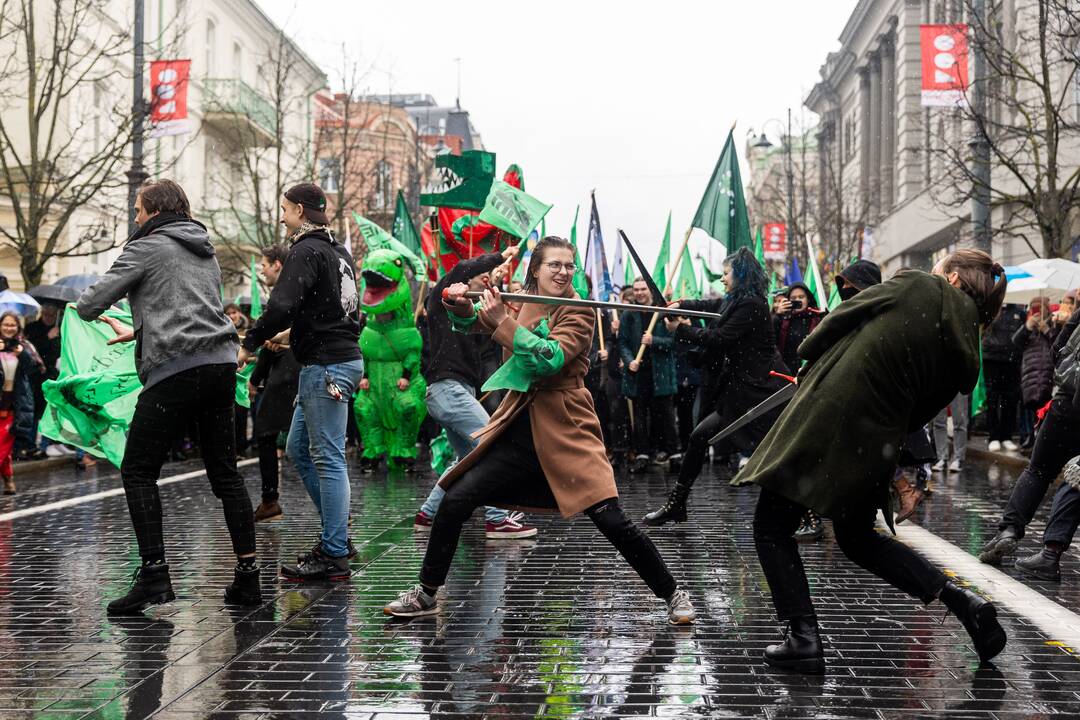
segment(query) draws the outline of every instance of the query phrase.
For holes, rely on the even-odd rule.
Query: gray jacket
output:
[[[78,315],[90,322],[126,295],[130,303],[136,344],[136,368],[143,387],[149,387],[175,374],[203,365],[235,363],[239,344],[233,324],[224,313],[220,296],[221,272],[205,227],[196,221],[174,215],[158,215],[145,223],[127,242],[121,255],[98,282],[83,293],[77,304]]]

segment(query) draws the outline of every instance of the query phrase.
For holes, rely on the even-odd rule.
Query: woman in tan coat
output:
[[[403,593],[385,608],[386,614],[407,618],[437,613],[435,594],[446,578],[464,524],[477,507],[488,505],[536,510],[558,510],[565,518],[584,512],[646,582],[655,595],[667,602],[669,623],[690,624],[696,617],[687,592],[679,589],[652,541],[628,519],[620,507],[613,475],[590,394],[583,386],[596,315],[587,308],[529,303],[509,312],[497,289],[489,290],[475,307],[464,295],[468,287],[460,282],[444,290],[444,305],[456,330],[489,333],[504,349],[505,363],[487,381],[482,390],[505,389],[509,391],[488,425],[478,433],[479,445],[439,480],[447,491],[432,526],[418,585]],[[524,293],[561,297],[573,296],[574,250],[568,241],[557,237],[545,237],[536,245],[527,272]]]

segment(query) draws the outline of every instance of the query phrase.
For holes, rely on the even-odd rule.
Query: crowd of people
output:
[[[557,299],[574,297],[575,248],[553,235],[536,243],[519,287],[509,282],[517,248],[463,260],[434,285],[420,312],[428,426],[423,442],[444,431],[455,458],[415,513],[414,528],[430,534],[418,581],[385,607],[388,616],[434,615],[465,522],[482,505],[487,537],[512,540],[538,534],[521,510],[585,514],[664,604],[669,623],[690,625],[698,616],[690,597],[649,537],[619,504],[615,467],[635,476],[653,467],[671,477],[667,501],[641,519],[648,527],[692,520],[688,498],[702,472],[762,487],[754,522],[754,540],[779,618],[790,626],[784,641],[765,650],[767,663],[804,672],[820,672],[825,662],[817,622],[796,542],[823,537],[822,517],[831,518],[837,542],[849,559],[924,603],[939,599],[963,622],[982,661],[991,659],[1006,643],[992,603],[951,580],[914,551],[873,528],[879,508],[890,525],[909,519],[931,489],[934,474],[960,471],[968,436],[970,398],[982,370],[990,450],[1032,452],[999,527],[979,558],[993,564],[1015,549],[1051,481],[1080,451],[1080,342],[1075,296],[1035,299],[1027,309],[1003,304],[1006,282],[1002,268],[983,252],[959,249],[928,273],[905,269],[884,282],[878,265],[859,259],[834,277],[840,302],[829,312],[801,282],[769,295],[765,270],[746,247],[724,258],[722,296],[670,302],[660,318],[645,277],[622,290],[623,311],[504,301],[500,289]],[[354,258],[329,229],[325,194],[311,182],[295,185],[280,199],[288,242],[263,249],[259,274],[272,293],[258,319],[220,300],[221,273],[208,232],[192,215],[183,189],[168,180],[149,181],[137,195],[137,229],[112,267],[76,304],[79,317],[111,324],[117,342],[135,341],[142,385],[120,471],[142,561],[128,594],[109,603],[109,614],[130,614],[173,598],[156,479],[180,438],[187,436],[204,461],[212,492],[220,499],[237,561],[225,601],[250,605],[261,601],[260,569],[255,557],[255,524],[283,519],[279,488],[281,458],[290,459],[322,522],[318,540],[277,572],[290,582],[339,581],[350,577],[350,483],[347,457],[353,397],[366,386],[358,337],[362,324]],[[59,353],[59,314],[43,314],[39,326],[22,330],[18,316],[1,316],[0,474],[7,482],[18,443],[34,449],[35,377],[49,377]],[[1040,577],[1052,576],[1080,521],[1080,466],[1072,464],[1055,498],[1042,552],[1016,564]],[[260,461],[261,501],[254,509],[235,464],[250,438]],[[236,371],[253,362],[251,415],[235,403]],[[133,328],[101,313],[125,297],[131,308]],[[824,427],[845,435],[845,442],[821,442]],[[791,399],[754,410],[786,389]],[[708,313],[708,320],[685,317],[678,310]]]

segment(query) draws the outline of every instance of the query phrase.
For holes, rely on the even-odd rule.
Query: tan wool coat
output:
[[[589,368],[588,356],[595,324],[595,313],[587,308],[526,303],[516,315],[512,313],[496,327],[485,326],[481,318],[473,326],[474,332],[488,332],[504,349],[504,361],[511,355],[515,331],[520,325],[532,331],[544,318],[548,318],[549,331],[548,339],[559,343],[565,359],[563,367],[555,374],[537,379],[526,393],[509,391],[487,425],[474,435],[480,440],[478,446],[443,476],[439,484],[446,488],[476,464],[498,442],[501,435],[520,412],[528,412],[536,454],[563,517],[570,517],[602,501],[618,496],[611,465],[607,459],[600,426],[590,394],[584,386],[583,379]]]

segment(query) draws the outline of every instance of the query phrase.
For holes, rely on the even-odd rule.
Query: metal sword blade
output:
[[[794,395],[797,389],[797,385],[792,383],[787,385],[748,411],[710,439],[709,444],[714,445],[739,429],[779,406],[787,403]]]
[[[553,305],[559,305],[616,310],[622,312],[656,313],[670,315],[708,319],[716,319],[722,316],[718,314],[700,311],[692,311],[683,309],[600,301],[577,298],[556,297],[539,295],[508,293],[501,293],[503,301],[514,303],[527,303]],[[471,291],[465,293],[465,297],[476,299],[482,297],[483,293]]]

